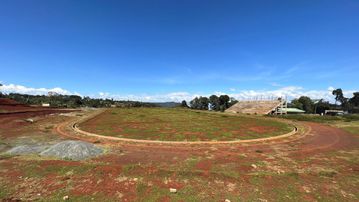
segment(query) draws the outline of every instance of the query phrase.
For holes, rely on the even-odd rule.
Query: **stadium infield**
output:
[[[238,116],[233,116],[222,113],[208,113],[184,109],[141,108],[135,109],[110,109],[78,125],[81,130],[105,136],[133,139],[144,140],[175,141],[225,141],[246,140],[264,138],[276,136],[288,133],[293,130],[293,126],[286,123],[271,119],[260,117]]]

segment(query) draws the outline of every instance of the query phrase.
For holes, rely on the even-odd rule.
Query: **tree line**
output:
[[[223,111],[230,107],[236,103],[239,102],[233,98],[231,98],[227,95],[221,95],[219,96],[215,95],[211,95],[209,98],[204,96],[196,97],[192,100],[190,102],[190,106],[188,106],[187,102],[184,100],[182,101],[181,106],[193,109],[202,110],[206,110]]]
[[[297,99],[293,99],[289,105],[287,106],[292,107],[293,107],[304,110],[307,113],[315,113],[319,114],[324,113],[325,110],[334,109],[347,111],[351,113],[359,113],[359,92],[354,92],[352,98],[347,98],[345,97],[341,88],[339,88],[332,91],[332,95],[336,96],[335,97],[335,103],[333,104],[329,103],[329,101],[325,101],[322,99],[314,100],[306,96],[302,96]]]
[[[40,95],[31,95],[15,93],[3,94],[0,91],[0,98],[9,98],[21,103],[31,105],[40,105],[43,103],[48,103],[53,107],[65,107],[69,108],[86,107],[109,107],[113,106],[120,107],[155,107],[159,104],[134,101],[119,101],[111,99],[106,99],[83,97],[76,95],[64,95],[56,94],[52,96]],[[354,92],[352,97],[350,98],[345,97],[341,88],[339,88],[332,91],[332,93],[335,97],[335,103],[331,104],[323,99],[312,99],[307,96],[302,96],[296,99],[293,99],[288,105],[288,107],[293,107],[304,110],[307,113],[324,113],[325,110],[334,109],[341,109],[353,113],[359,113],[359,92]],[[204,96],[196,97],[188,104],[184,99],[180,105],[183,107],[200,110],[205,110],[224,111],[239,101],[227,95],[211,95],[209,98]]]
[[[156,107],[157,105],[153,103],[149,103],[136,101],[118,101],[111,99],[103,99],[97,98],[83,97],[76,95],[61,95],[59,94],[51,96],[41,95],[33,95],[21,94],[17,93],[3,94],[0,91],[0,98],[7,98],[12,99],[18,102],[23,104],[34,105],[40,105],[44,103],[49,103],[51,107],[63,107],[67,108],[90,107],[98,108],[105,107],[109,107],[113,106],[118,107]]]
[[[335,97],[335,103],[331,104],[330,102],[323,99],[312,99],[307,96],[302,96],[298,98],[294,99],[289,103],[288,102],[288,107],[292,107],[297,108],[303,110],[307,113],[313,113],[320,114],[325,112],[325,110],[334,109],[347,111],[351,113],[359,113],[359,92],[354,92],[352,98],[346,98],[343,93],[342,89],[339,88],[332,91],[332,93]],[[227,95],[222,95],[218,96],[216,95],[211,95],[209,98],[204,96],[196,97],[188,103],[184,100],[182,101],[181,106],[183,107],[200,110],[206,110],[223,111],[230,107],[239,101],[235,100],[237,99],[231,98]]]

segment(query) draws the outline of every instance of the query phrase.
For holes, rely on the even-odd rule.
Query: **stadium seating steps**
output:
[[[266,101],[260,100],[262,101],[240,101],[231,107],[226,110],[226,112],[233,113],[253,114],[258,114],[263,115],[268,114],[275,110],[275,109],[281,105],[281,101],[279,100],[274,100]]]

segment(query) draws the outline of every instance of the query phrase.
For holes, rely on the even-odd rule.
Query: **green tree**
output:
[[[200,97],[199,100],[199,106],[200,104],[199,109],[204,110],[208,110],[209,103],[209,99],[206,97]]]
[[[210,105],[212,110],[217,111],[220,109],[219,98],[217,95],[211,95],[209,98]]]
[[[305,96],[301,96],[301,97],[297,99],[293,99],[290,104],[290,107],[292,107],[304,110],[307,113],[313,113],[314,111],[314,103],[309,97]]]
[[[344,94],[343,96],[343,92],[341,88],[340,88],[333,90],[332,93],[335,97],[336,102],[335,103],[336,105],[338,101],[342,104],[344,103],[345,99]]]
[[[201,95],[198,99],[198,97],[196,97],[192,100],[190,102],[191,108],[194,109],[204,110],[208,110],[209,100],[207,97],[203,97]]]
[[[298,99],[293,99],[290,104],[290,107],[301,109],[303,110],[303,104],[301,102],[300,103]]]
[[[181,103],[181,107],[185,108],[189,108],[189,106],[188,106],[186,101],[184,99]]]
[[[333,90],[332,94],[336,96],[335,97],[336,103],[335,101],[336,105],[338,100],[341,104],[342,109],[347,111],[350,110],[351,106],[351,103],[350,103],[348,98],[344,97],[344,96],[343,92],[341,88],[340,88]]]
[[[191,108],[194,109],[199,109],[199,101],[198,97],[195,97],[194,99],[190,101]]]
[[[355,107],[358,107],[359,105],[359,92],[354,92],[353,95],[353,97],[349,99],[350,104]]]
[[[229,107],[229,101],[230,99],[228,95],[221,95],[219,98],[219,100],[220,110],[223,111]]]
[[[301,96],[298,100],[301,104],[302,102],[303,108],[303,110],[307,112],[305,113],[313,113],[314,108],[314,104],[312,100],[309,97],[305,96]]]
[[[330,103],[327,101],[320,100],[319,102],[315,104],[316,106],[316,113],[320,114],[325,112],[325,110],[329,110],[331,107]]]

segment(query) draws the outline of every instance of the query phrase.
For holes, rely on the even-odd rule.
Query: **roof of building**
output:
[[[297,108],[284,108],[280,109],[277,110],[280,110],[278,111],[283,110],[283,112],[292,113],[305,113],[305,111]]]
[[[345,111],[341,110],[325,110],[325,113],[331,112],[338,113],[342,113]]]

